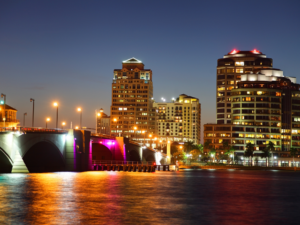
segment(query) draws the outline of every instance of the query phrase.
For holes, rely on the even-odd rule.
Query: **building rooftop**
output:
[[[141,63],[143,62],[133,57],[131,58],[126,60],[121,63]]]
[[[6,104],[5,105],[5,109],[8,110],[13,110],[18,111],[16,109]],[[4,107],[4,104],[1,104],[0,106],[2,107],[0,108]]]
[[[226,55],[223,56],[223,58],[241,57],[257,57],[266,58],[266,55],[259,51],[260,50],[255,49],[251,51],[246,50],[248,51],[242,50],[242,51],[235,49],[234,49]]]

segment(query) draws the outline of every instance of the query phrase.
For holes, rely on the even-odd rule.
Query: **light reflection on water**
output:
[[[195,171],[142,173],[126,172],[92,172],[74,173],[70,172],[35,174],[0,174],[0,224],[109,224],[222,224],[299,224],[298,211],[300,200],[300,173],[296,172],[272,171],[238,171],[199,170]]]

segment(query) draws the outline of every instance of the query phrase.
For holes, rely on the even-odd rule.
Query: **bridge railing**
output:
[[[92,164],[95,165],[133,165],[131,166],[137,165],[135,166],[142,165],[148,165],[146,166],[156,165],[156,162],[154,161],[140,162],[142,161],[125,161],[109,160],[92,160]]]

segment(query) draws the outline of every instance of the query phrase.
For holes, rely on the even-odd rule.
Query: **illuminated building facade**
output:
[[[152,71],[149,69],[144,69],[144,65],[139,59],[131,58],[122,62],[122,69],[115,69],[112,85],[112,102],[111,107],[110,130],[110,134],[114,136],[121,136],[139,140],[143,139],[145,133],[150,134],[155,132],[155,111],[153,108],[153,94]]]
[[[300,85],[296,83],[296,78],[283,76],[283,71],[278,69],[268,68],[257,68],[253,67],[253,70],[239,75],[239,82],[229,91],[226,105],[227,109],[231,109],[230,114],[229,112],[223,113],[231,119],[225,124],[220,123],[214,124],[204,124],[204,142],[209,142],[211,147],[213,147],[221,152],[223,143],[226,142],[234,147],[235,151],[243,153],[248,142],[254,144],[256,150],[263,150],[270,141],[274,143],[275,149],[279,154],[284,155],[291,147],[300,148]],[[272,62],[270,61],[265,61],[266,64]],[[240,63],[247,64],[240,60]]]
[[[255,73],[263,69],[272,68],[273,64],[273,60],[271,58],[267,58],[266,55],[255,49],[252,51],[242,51],[234,50],[229,53],[222,58],[218,60],[217,65],[216,98],[217,120],[217,124],[231,124],[231,90],[237,87],[237,83],[241,80],[241,74]]]
[[[98,113],[97,111],[97,130],[96,132],[100,134],[110,135],[110,116],[109,116],[103,112],[103,109],[100,109]]]
[[[201,106],[199,102],[199,99],[194,97],[183,94],[181,94],[177,100],[170,103],[159,102],[161,103],[154,102],[153,106],[157,109],[156,128],[156,133],[159,140],[163,140],[162,141],[163,146],[169,139],[170,141],[183,142],[191,141],[196,144],[200,144],[201,120]]]
[[[19,120],[15,119],[17,118],[17,110],[14,108],[6,104],[2,101],[0,103],[0,129],[6,127],[17,127],[18,123],[19,125]],[[5,123],[4,121],[5,119]]]

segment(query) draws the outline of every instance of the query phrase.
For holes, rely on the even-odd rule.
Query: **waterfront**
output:
[[[300,194],[298,190],[300,182],[300,172],[275,171],[191,170],[182,172],[161,172],[149,173],[115,172],[52,173],[36,174],[0,174],[0,224],[114,224],[299,224],[298,207],[300,200]]]

